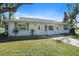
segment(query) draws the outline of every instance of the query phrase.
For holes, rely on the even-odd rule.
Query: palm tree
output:
[[[68,22],[68,17],[66,12],[64,12],[64,17],[63,22]]]
[[[79,4],[73,4],[75,5],[69,4],[67,4],[68,13],[67,11],[68,15],[68,20],[71,25],[71,29],[73,29],[74,28],[73,32],[75,33],[75,27],[77,27],[77,22],[76,18],[79,12]]]
[[[2,21],[2,20],[6,20],[6,18],[11,19],[12,17],[17,11],[20,6],[24,5],[24,4],[29,5],[33,3],[2,3],[0,4],[0,19]],[[9,13],[9,16],[8,17],[5,17],[4,13],[8,12]],[[2,22],[2,24],[5,24],[6,30],[7,30],[8,27],[7,25],[7,23],[4,22]],[[6,32],[7,32],[7,31]]]
[[[19,7],[25,4],[26,5],[31,5],[33,3],[16,3],[18,4],[14,3],[9,3],[8,6],[10,8],[9,15],[9,19],[11,19],[11,18],[17,11]]]

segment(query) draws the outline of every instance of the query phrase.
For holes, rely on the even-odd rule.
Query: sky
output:
[[[47,19],[58,21],[61,21],[59,22],[63,21],[64,13],[66,10],[67,12],[67,7],[66,3],[34,3],[31,5],[23,5],[19,8],[18,9],[14,16],[17,18],[22,17],[24,17],[29,18],[27,17],[32,18],[41,18],[44,19],[42,18]],[[78,18],[78,17],[77,16],[77,18]]]
[[[66,6],[67,8],[66,4],[56,3],[58,4],[54,3],[35,3],[31,5],[24,5],[19,8],[18,9],[16,14],[15,15],[16,18],[22,17],[26,17],[39,18],[49,19],[58,21],[62,21],[64,15],[64,11],[66,11]]]

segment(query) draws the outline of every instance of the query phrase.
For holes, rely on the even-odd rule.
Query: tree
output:
[[[7,32],[8,27],[6,22],[5,22],[2,20],[11,19],[13,16],[17,11],[19,7],[25,4],[26,5],[31,5],[33,3],[0,3],[0,19],[2,27],[3,27],[3,23],[5,25],[6,31]],[[9,16],[6,17],[4,13],[5,13],[8,12]],[[8,33],[7,34],[8,36]]]
[[[67,12],[68,20],[71,25],[71,27],[70,31],[74,30],[73,31],[73,34],[75,34],[75,29],[77,26],[77,19],[76,18],[79,12],[79,4],[67,4],[67,10],[68,8]]]
[[[64,13],[64,17],[63,22],[69,22],[68,19],[67,13],[65,11]]]

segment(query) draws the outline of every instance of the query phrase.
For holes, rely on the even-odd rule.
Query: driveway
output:
[[[55,40],[60,40],[61,41],[72,45],[75,46],[79,47],[79,40],[74,39],[67,37],[66,37],[62,36],[64,37],[59,37],[51,38]]]

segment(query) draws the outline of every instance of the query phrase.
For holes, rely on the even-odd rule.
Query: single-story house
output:
[[[16,23],[16,27],[18,31],[18,34],[17,32],[16,36],[21,36],[34,35],[51,35],[65,33],[69,33],[70,31],[70,27],[67,23],[59,22],[51,20],[44,19],[30,18],[25,18],[21,17],[20,19],[11,19],[6,21],[8,24],[8,35],[11,36],[15,36],[15,34],[13,31],[15,27],[15,23]]]

